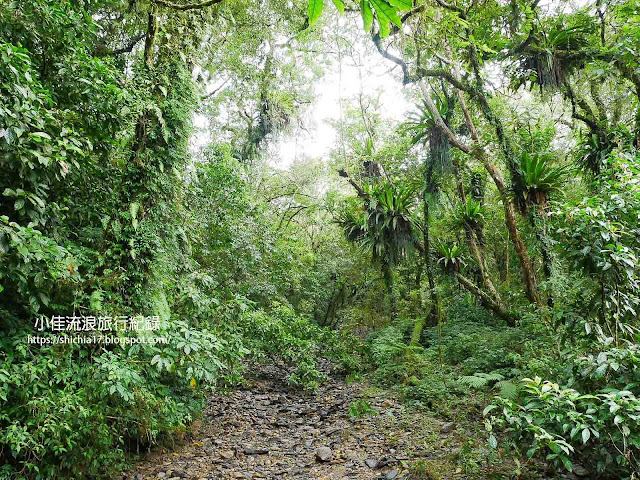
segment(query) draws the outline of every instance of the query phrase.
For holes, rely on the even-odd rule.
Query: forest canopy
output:
[[[429,467],[409,454],[401,478],[637,478],[640,473],[640,64],[640,2],[636,0],[260,0],[4,0],[0,2],[0,468],[0,479],[114,478],[155,448],[167,448],[188,432],[214,394],[247,386],[255,365],[276,365],[290,386],[311,395],[327,380],[326,359],[334,366],[333,374],[383,389],[426,418],[445,418],[466,432],[459,452]],[[332,135],[314,139],[314,114],[326,106]],[[400,97],[411,107],[394,117],[386,110]],[[372,88],[370,66],[384,69],[379,89]],[[370,413],[367,402],[350,406],[354,418]],[[327,107],[323,90],[337,87],[337,101]],[[358,93],[342,95],[349,70]],[[283,160],[292,141],[296,146],[292,161]]]

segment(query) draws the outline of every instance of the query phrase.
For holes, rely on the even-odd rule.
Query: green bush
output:
[[[401,321],[396,324],[386,327],[372,333],[368,339],[369,350],[371,357],[371,362],[374,369],[373,374],[373,378],[376,383],[382,386],[392,386],[413,375],[419,368],[418,363],[413,361],[407,361],[406,355],[409,347],[408,344],[409,333],[412,327],[410,322],[406,321]]]
[[[489,372],[497,370],[514,368],[520,361],[525,347],[526,333],[519,329],[499,330],[479,327],[477,332],[466,334],[462,333],[453,341],[447,344],[444,350],[444,357],[450,364],[460,364],[464,374],[471,374],[477,372]]]
[[[526,397],[519,403],[496,397],[496,402],[484,411],[488,416],[487,427],[491,432],[496,427],[503,429],[522,447],[527,446],[526,456],[543,456],[571,472],[575,462],[607,478],[628,478],[634,472],[640,471],[640,374],[639,349],[637,345],[630,345],[623,349],[618,348],[601,352],[597,355],[576,358],[571,361],[576,376],[572,378],[575,388],[563,387],[556,383],[545,381],[539,378],[523,380]],[[494,448],[497,444],[496,437],[491,433],[490,442]]]
[[[20,471],[27,478],[82,478],[86,476],[106,476],[123,466],[126,450],[137,450],[184,431],[187,425],[203,406],[206,390],[200,386],[214,385],[219,369],[223,367],[216,354],[221,346],[213,335],[195,331],[178,322],[157,334],[167,338],[167,345],[137,344],[125,346],[102,347],[70,344],[36,345],[27,343],[28,330],[15,331],[0,341],[0,457],[3,461],[2,474],[8,477]]]
[[[269,312],[262,310],[251,311],[242,319],[240,327],[251,357],[259,361],[284,362],[287,366],[295,368],[288,378],[289,382],[309,390],[315,389],[326,376],[317,369],[318,357],[325,356],[337,359],[344,368],[356,368],[359,364],[356,352],[349,350],[355,343],[355,338],[347,334],[339,334],[333,331],[319,327],[302,316],[296,314],[291,308],[276,303]]]
[[[368,416],[373,415],[377,413],[376,409],[371,406],[369,402],[365,399],[357,399],[352,402],[349,407],[349,416],[352,418],[362,418]]]

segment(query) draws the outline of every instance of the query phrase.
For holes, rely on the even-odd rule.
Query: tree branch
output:
[[[462,142],[451,130],[446,124],[439,112],[424,84],[421,81],[420,86],[422,91],[425,103],[426,103],[429,110],[433,116],[436,124],[446,135],[450,143],[460,150],[466,153],[472,153],[472,147]]]
[[[466,17],[466,15],[465,11],[461,8],[454,5],[448,3],[443,0],[435,0],[437,4],[446,9],[455,12],[459,13],[461,17],[462,18]]]
[[[400,66],[402,70],[403,74],[403,84],[405,85],[413,82],[412,81],[408,67],[405,61],[398,57],[390,53],[382,47],[381,36],[377,33],[372,36],[372,40],[378,51],[383,57],[387,59]]]
[[[210,92],[200,97],[200,100],[203,101],[211,97],[216,95],[230,80],[230,78],[227,78],[222,84]]]
[[[141,33],[132,39],[129,43],[122,47],[118,49],[107,51],[104,50],[96,52],[96,56],[101,57],[110,56],[114,56],[119,55],[125,53],[130,53],[133,49],[141,40],[145,38],[146,33]]]
[[[344,169],[340,169],[338,172],[340,176],[346,178],[349,183],[354,187],[358,194],[358,196],[366,200],[370,199],[369,198],[369,195],[354,181]]]
[[[509,326],[515,326],[519,318],[511,312],[507,311],[501,305],[482,290],[470,280],[458,272],[455,272],[455,276],[460,283],[469,291],[480,298],[488,308],[506,321]]]
[[[585,116],[577,112],[577,103],[575,96],[571,87],[567,80],[566,82],[565,80],[564,85],[566,93],[569,98],[572,108],[572,117],[578,120],[580,120],[587,124],[592,131],[598,131],[598,125],[596,121]]]
[[[165,0],[153,0],[153,2],[159,5],[169,8],[177,10],[182,11],[205,8],[222,2],[224,0],[207,0],[200,3],[188,4],[179,4],[175,3]]]
[[[413,81],[419,80],[420,78],[431,77],[441,78],[445,80],[453,86],[458,89],[466,92],[475,97],[475,91],[472,86],[465,81],[456,79],[452,73],[444,68],[430,69],[419,68],[417,73],[418,75]]]

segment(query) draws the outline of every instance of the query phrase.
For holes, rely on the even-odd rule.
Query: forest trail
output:
[[[408,479],[410,461],[439,459],[438,463],[460,451],[456,446],[454,426],[422,414],[414,409],[404,406],[384,392],[374,390],[361,383],[346,384],[343,380],[331,376],[313,395],[293,390],[282,381],[282,372],[272,367],[260,370],[243,389],[233,391],[227,395],[214,395],[205,409],[203,417],[189,439],[171,451],[150,455],[131,472],[123,477],[134,480],[151,479],[187,479],[204,480],[247,479],[316,479],[320,480],[349,479]],[[353,402],[364,399],[377,412],[361,418],[351,418],[349,409]],[[452,465],[453,474],[439,478],[470,478],[459,474],[463,470]]]

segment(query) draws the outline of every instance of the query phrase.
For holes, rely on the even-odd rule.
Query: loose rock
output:
[[[455,431],[456,426],[454,422],[451,422],[444,425],[443,425],[440,431],[445,434],[452,432],[454,429]]]
[[[318,461],[323,462],[327,462],[332,460],[333,458],[333,451],[328,447],[320,447],[316,449],[315,456]]]

